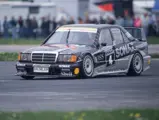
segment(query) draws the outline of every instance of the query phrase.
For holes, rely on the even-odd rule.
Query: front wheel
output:
[[[34,79],[34,76],[22,76],[20,77],[26,80],[30,80]]]
[[[82,76],[86,78],[92,77],[94,72],[94,63],[93,59],[90,55],[86,55],[83,60],[82,69]]]
[[[141,55],[142,54],[137,53],[135,54],[134,55],[132,59],[130,67],[128,72],[127,75],[133,76],[137,76],[141,74],[143,70],[143,59]]]

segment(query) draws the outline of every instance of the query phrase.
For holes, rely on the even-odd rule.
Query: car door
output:
[[[134,51],[133,45],[130,41],[126,41],[126,37],[124,42],[124,36],[125,38],[124,34],[120,28],[111,28],[110,31],[111,31],[114,43],[115,54],[116,70],[118,71],[127,70],[130,58],[131,53]]]
[[[97,52],[96,54],[95,52],[95,56],[97,63],[99,63],[98,69],[98,73],[100,72],[104,72],[111,71],[115,69],[115,52],[113,48],[113,45],[112,36],[109,29],[107,28],[103,29],[100,32],[99,37],[99,41],[100,47],[98,51]]]

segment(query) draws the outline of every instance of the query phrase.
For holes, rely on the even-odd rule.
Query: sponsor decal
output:
[[[116,54],[116,58],[118,58],[123,57],[132,53],[135,51],[135,48],[132,43],[127,43],[129,44],[126,44],[122,46],[120,46],[120,47],[115,49]]]
[[[104,64],[104,67],[106,67],[110,66],[115,65],[115,53],[114,52],[110,54],[106,54],[105,52],[100,52],[102,53],[99,53],[95,55],[96,61],[97,62],[96,66],[100,66]]]
[[[106,57],[106,60],[107,64],[106,65],[107,67],[115,64],[115,54],[113,54],[115,53],[111,54]]]
[[[69,65],[59,65],[60,68],[69,68],[71,66]]]
[[[26,65],[18,62],[17,61],[17,66],[23,66],[24,67]]]
[[[97,33],[97,29],[95,28],[79,27],[60,27],[60,28],[55,31],[61,32],[66,31],[67,31],[71,30],[69,31],[80,32],[88,32]]]
[[[73,76],[72,72],[61,72],[61,75],[64,76]]]
[[[65,48],[69,48],[74,50],[77,49],[78,46],[76,45],[68,45],[58,44],[56,45],[52,45],[52,47],[56,47]]]
[[[74,50],[77,49],[77,46],[73,45],[72,45],[68,46],[68,47]]]
[[[95,55],[95,56],[97,60],[97,62],[101,62],[105,61],[105,54],[106,53],[102,52]]]
[[[109,49],[111,50],[106,50],[106,54],[110,54],[113,53],[113,49]]]

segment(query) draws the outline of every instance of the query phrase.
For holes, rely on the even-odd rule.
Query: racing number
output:
[[[106,65],[107,67],[115,64],[115,54],[114,53],[109,55],[106,57]]]

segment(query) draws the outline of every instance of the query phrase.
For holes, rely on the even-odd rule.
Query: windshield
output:
[[[68,44],[66,43],[70,44],[74,44],[85,45],[92,45],[94,42],[96,33],[92,32],[82,31],[75,31],[71,30],[59,31],[57,30],[49,39],[45,44]]]

